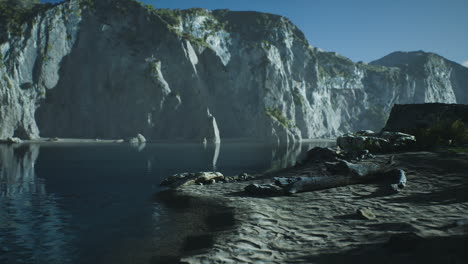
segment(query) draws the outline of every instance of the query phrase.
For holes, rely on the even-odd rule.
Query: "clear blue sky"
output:
[[[394,51],[408,51],[421,50],[437,53],[451,60],[468,65],[468,0],[234,0],[142,0],[140,1],[151,4],[158,8],[177,8],[184,9],[192,7],[199,7],[210,9],[250,10],[279,14],[287,17],[303,31],[311,44],[328,51],[335,51],[355,61],[372,61]],[[55,0],[43,0],[43,2],[58,2]]]

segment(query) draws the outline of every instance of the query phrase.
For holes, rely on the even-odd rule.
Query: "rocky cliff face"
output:
[[[175,10],[154,9],[132,0],[69,0],[57,5],[39,8],[16,27],[8,27],[2,33],[0,49],[0,138],[18,136],[24,138],[53,137],[120,138],[142,133],[149,139],[180,139],[217,141],[216,135],[226,138],[257,138],[281,144],[290,144],[302,138],[328,137],[363,128],[379,129],[383,126],[393,104],[423,102],[468,103],[468,69],[433,54],[420,52],[421,61],[404,63],[393,54],[371,64],[355,63],[335,53],[322,51],[309,45],[302,32],[284,17],[254,12],[209,11],[201,9]]]

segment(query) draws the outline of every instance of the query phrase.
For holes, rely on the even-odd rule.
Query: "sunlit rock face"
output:
[[[48,137],[109,138],[124,138],[140,133],[149,139],[177,139],[201,141],[205,138],[212,139],[215,123],[221,138],[254,138],[281,144],[292,144],[302,138],[331,137],[350,131],[362,129],[381,129],[393,104],[423,102],[468,103],[468,70],[437,55],[419,52],[417,57],[422,61],[404,63],[405,58],[417,56],[408,53],[392,54],[371,64],[355,63],[333,52],[324,52],[309,45],[302,32],[285,17],[254,12],[208,11],[200,8],[180,11],[156,10],[131,0],[85,0],[70,0],[39,12],[16,33],[7,32],[7,40],[0,44],[0,138],[15,136],[23,138]],[[207,122],[207,108],[216,122]]]

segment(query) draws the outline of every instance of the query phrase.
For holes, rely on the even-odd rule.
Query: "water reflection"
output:
[[[227,175],[262,172],[274,168],[282,168],[294,164],[306,150],[318,145],[326,146],[330,143],[295,144],[285,148],[273,148],[268,144],[236,141],[204,147],[199,144],[148,144],[140,148],[125,144],[66,145],[62,144],[28,145],[0,145],[0,263],[148,263],[156,254],[161,255],[177,249],[177,244],[180,240],[172,209],[150,199],[159,190],[159,181],[173,173],[217,170]],[[179,222],[187,220],[182,217]]]
[[[44,181],[36,177],[34,166],[39,153],[39,146],[31,145],[12,146],[0,145],[0,263],[36,262],[40,260],[49,263],[69,263],[71,254],[65,247],[70,241],[70,236],[65,233],[66,225],[66,217],[57,205],[55,197],[47,193]]]

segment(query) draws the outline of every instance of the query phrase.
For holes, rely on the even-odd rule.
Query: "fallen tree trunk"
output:
[[[283,189],[283,194],[293,194],[298,193],[338,187],[354,184],[365,183],[372,181],[388,179],[400,189],[402,189],[406,183],[406,178],[403,170],[392,169],[394,164],[390,161],[386,164],[380,164],[372,162],[358,163],[352,163],[342,160],[338,160],[340,161],[327,163],[327,169],[335,174],[331,176],[294,177],[280,177],[274,178],[274,183]],[[262,185],[255,184],[246,187],[245,191],[251,194],[258,195],[266,195],[269,189]],[[276,189],[268,194],[277,196],[280,192]]]
[[[351,177],[347,176],[319,176],[315,177],[298,177],[297,181],[291,184],[287,185],[284,189],[286,194],[294,194],[299,192],[303,192],[312,191],[331,188],[343,186],[353,184],[359,183],[358,178]]]

